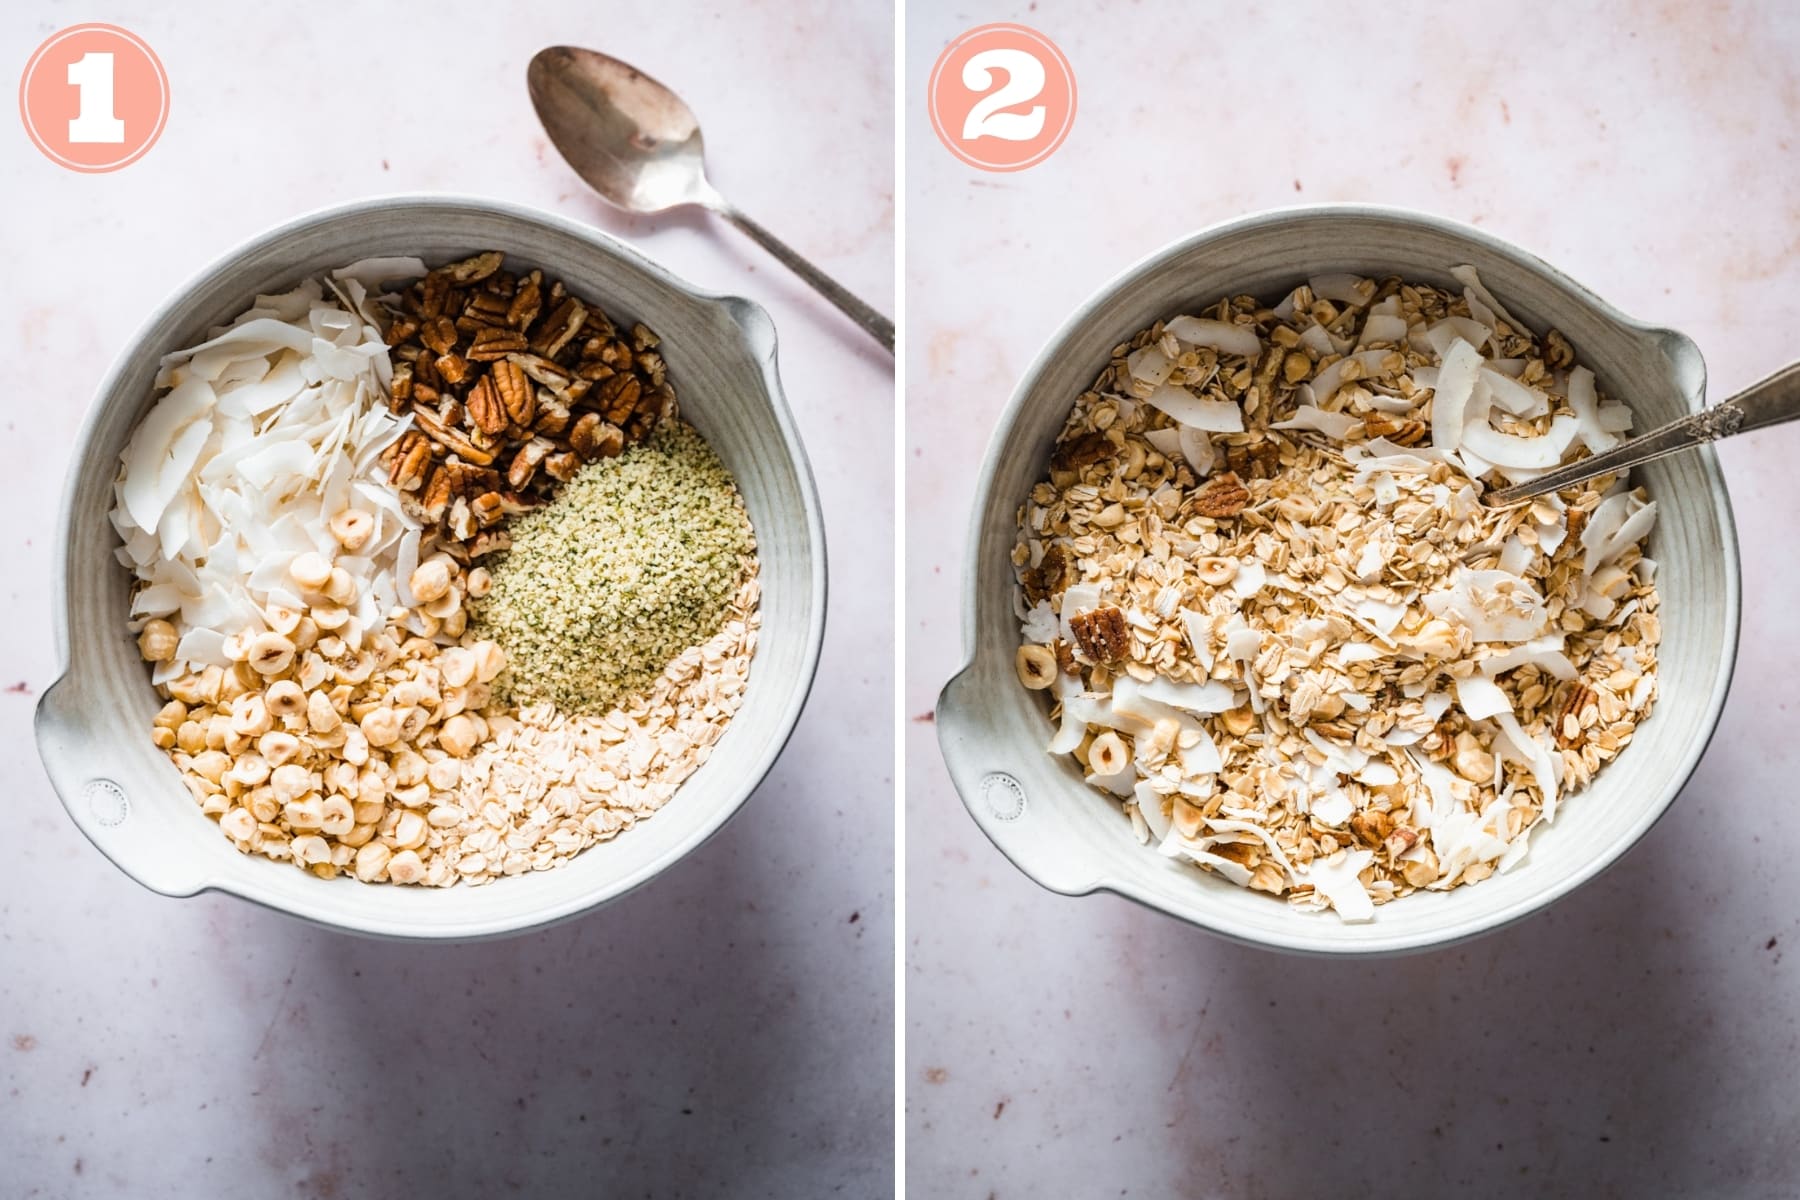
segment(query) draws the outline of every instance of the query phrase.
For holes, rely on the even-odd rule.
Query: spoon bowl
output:
[[[594,50],[557,45],[538,52],[527,67],[527,83],[532,102],[550,140],[575,172],[610,204],[633,213],[652,214],[687,205],[699,205],[727,219],[799,275],[891,352],[894,348],[894,324],[726,201],[705,177],[703,140],[696,116],[675,92],[631,65]]]
[[[710,207],[723,201],[705,178],[703,140],[697,119],[689,107],[670,89],[628,64],[601,53],[577,47],[557,46],[540,51],[528,65],[527,82],[532,101],[551,143],[588,185],[614,206],[633,213],[653,214],[690,203]]]

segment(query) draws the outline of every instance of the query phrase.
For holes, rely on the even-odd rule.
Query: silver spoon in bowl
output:
[[[1483,499],[1488,505],[1499,506],[1539,495],[1741,433],[1800,419],[1800,363],[1793,364],[1754,384],[1730,398],[1632,438],[1612,448],[1545,472],[1534,480],[1485,493]]]
[[[538,52],[528,65],[527,80],[532,103],[549,138],[569,165],[607,202],[630,213],[652,214],[687,205],[698,205],[724,217],[806,281],[892,353],[895,340],[893,323],[732,206],[705,178],[701,130],[693,113],[673,91],[626,63],[595,51],[558,45]]]

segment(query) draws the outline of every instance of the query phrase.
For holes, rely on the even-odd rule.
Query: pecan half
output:
[[[635,412],[642,394],[642,385],[635,376],[619,374],[605,380],[599,387],[599,407],[606,420],[615,424],[622,424]]]
[[[1194,495],[1190,503],[1195,515],[1217,519],[1226,519],[1235,517],[1242,513],[1251,499],[1250,494],[1236,474],[1228,472],[1213,478],[1198,492]]]
[[[467,413],[469,421],[482,432],[491,435],[502,433],[511,422],[493,376],[489,374],[478,380],[467,399]]]
[[[511,423],[523,428],[531,426],[536,414],[536,399],[534,389],[519,365],[509,360],[494,362],[489,374],[493,386]]]
[[[1128,654],[1130,647],[1129,630],[1122,611],[1116,607],[1108,606],[1072,616],[1070,623],[1078,648],[1090,661],[1099,664],[1109,664],[1121,660]]]

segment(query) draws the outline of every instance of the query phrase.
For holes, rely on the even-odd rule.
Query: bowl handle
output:
[[[992,732],[991,705],[983,705],[978,660],[951,679],[940,694],[935,717],[940,748],[952,781],[968,811],[1000,852],[1030,878],[1052,891],[1071,896],[1090,893],[1103,886],[1076,829],[1053,805],[1029,796],[1018,772],[1000,759],[1002,740]]]
[[[98,709],[72,676],[65,674],[43,694],[35,712],[35,733],[40,755],[52,785],[79,830],[125,873],[152,890],[168,896],[191,896],[207,888],[207,881],[196,873],[193,844],[134,805],[132,790],[147,782],[134,778],[135,769],[90,724]]]

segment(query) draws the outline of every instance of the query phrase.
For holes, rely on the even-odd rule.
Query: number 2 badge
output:
[[[1064,142],[1072,125],[1076,106],[1076,91],[1072,68],[1060,49],[1044,35],[1020,24],[1000,23],[976,27],[957,38],[939,55],[928,84],[928,106],[932,124],[941,141],[957,158],[980,169],[998,172],[1020,171],[1044,160]]]

